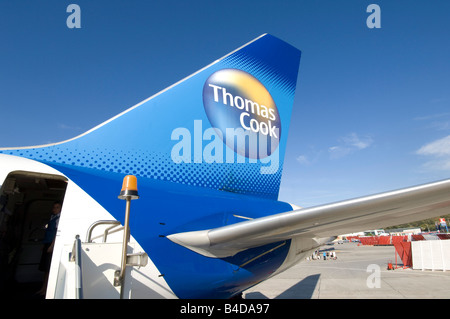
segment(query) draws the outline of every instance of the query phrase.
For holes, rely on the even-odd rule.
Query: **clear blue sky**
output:
[[[1,114],[0,147],[37,145],[61,141],[78,135],[123,111],[264,33],[271,33],[303,51],[279,199],[303,206],[315,205],[442,179],[450,177],[450,2],[446,0],[420,1],[343,0],[243,1],[98,1],[60,0],[50,1],[0,0],[0,108]],[[67,7],[72,2],[81,7],[81,29],[70,29],[66,27]],[[381,9],[381,29],[369,29],[366,24],[368,4],[377,3]]]

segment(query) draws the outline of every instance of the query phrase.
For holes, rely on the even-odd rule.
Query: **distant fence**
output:
[[[358,238],[359,242],[363,245],[370,245],[374,246],[383,245],[395,245],[396,243],[403,242],[408,242],[408,238],[407,234],[402,236],[358,236]]]
[[[394,245],[397,243],[406,242],[416,241],[431,240],[445,240],[450,239],[450,233],[445,233],[443,234],[419,234],[415,235],[383,236],[347,236],[346,239],[350,241],[359,242],[363,245],[377,246],[381,246]]]
[[[442,234],[438,233],[424,233],[424,234],[393,236],[355,236],[347,237],[347,240],[359,242],[363,245],[376,246],[386,246],[390,245],[394,246],[396,252],[402,261],[404,267],[412,267],[415,269],[450,270],[450,239],[450,234],[446,233]],[[395,255],[396,259],[396,268],[397,266],[397,255]]]

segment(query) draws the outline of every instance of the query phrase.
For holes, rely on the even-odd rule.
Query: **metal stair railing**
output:
[[[80,236],[76,235],[71,255],[70,260],[71,261],[75,262],[75,298],[78,299],[83,299],[82,273],[81,247],[81,243]]]
[[[99,220],[91,225],[88,230],[87,235],[86,242],[91,244],[93,240],[103,237],[103,242],[105,243],[108,235],[123,230],[124,228],[123,226],[119,227],[122,224],[118,221],[114,220]],[[92,233],[94,229],[95,228],[100,225],[109,225],[107,224],[112,225],[112,226],[105,229],[103,234],[92,237]]]

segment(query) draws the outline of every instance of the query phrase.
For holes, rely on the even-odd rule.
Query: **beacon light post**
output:
[[[118,197],[120,199],[126,200],[126,207],[124,225],[124,232],[123,239],[122,252],[121,269],[116,271],[115,275],[114,286],[123,286],[123,284],[127,262],[127,248],[130,235],[129,223],[130,207],[130,201],[139,198],[137,188],[137,180],[136,176],[132,175],[128,175],[124,177],[121,191]],[[122,289],[121,290],[121,297],[122,295]]]

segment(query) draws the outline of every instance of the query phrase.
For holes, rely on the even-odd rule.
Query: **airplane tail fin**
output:
[[[55,167],[68,167],[72,169],[93,170],[135,175],[139,178],[148,178],[274,199],[278,197],[283,161],[295,91],[300,58],[300,51],[273,36],[265,34],[192,75],[79,136],[64,142],[47,145],[10,149],[0,149],[0,153],[22,156],[40,161]]]

